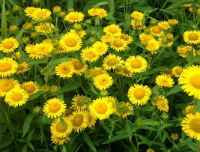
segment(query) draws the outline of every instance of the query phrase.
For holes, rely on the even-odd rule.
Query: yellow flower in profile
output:
[[[88,10],[88,14],[91,16],[97,16],[98,14],[98,8],[92,8]]]
[[[94,84],[97,89],[101,90],[108,89],[113,84],[113,80],[112,77],[107,74],[103,74],[96,76],[94,79]]]
[[[135,84],[135,85],[130,87],[128,91],[128,97],[132,104],[140,106],[141,105],[142,105],[146,104],[149,99],[150,99],[151,94],[151,90],[148,86],[138,85],[140,84]]]
[[[53,135],[52,134],[51,139],[52,143],[60,145],[62,145],[66,143],[68,143],[66,142],[70,140],[70,138],[68,136],[59,138],[60,137],[57,137]]]
[[[2,41],[1,41],[0,45],[0,49],[3,53],[7,53],[12,52],[19,47],[19,43],[18,42],[15,38],[11,37],[9,38],[7,38]]]
[[[39,8],[31,7],[27,7],[27,9],[26,7],[24,11],[26,15],[26,16],[31,17],[33,16],[33,13]]]
[[[183,85],[182,86],[183,91],[187,93],[190,96],[194,96],[194,98],[199,99],[200,99],[200,66],[196,65],[197,66],[194,65],[190,66],[183,70],[182,74],[180,76],[178,82],[179,80],[179,84]]]
[[[81,12],[72,12],[68,13],[65,17],[64,20],[69,22],[74,23],[83,21],[84,17],[84,14]]]
[[[119,52],[120,51],[125,51],[123,50],[127,49],[128,43],[121,38],[119,37],[115,37],[111,40],[110,45],[110,47],[115,50]]]
[[[177,48],[177,51],[181,57],[186,58],[187,56],[187,52],[193,52],[193,56],[195,51],[194,48],[191,46],[181,46]]]
[[[52,31],[53,28],[54,30],[54,25],[51,23],[45,22],[47,23],[43,22],[45,23],[41,23],[37,26],[35,26],[35,31],[41,33],[51,33]]]
[[[59,6],[54,6],[53,11],[53,13],[57,14],[61,12],[62,10],[63,9]]]
[[[185,115],[189,114],[193,114],[195,111],[195,106],[194,105],[190,105],[186,107],[183,112]]]
[[[170,29],[171,28],[170,24],[166,21],[161,21],[163,22],[159,22],[158,25],[161,29],[166,30]]]
[[[81,51],[81,57],[84,62],[86,61],[93,62],[97,61],[99,59],[99,55],[97,54],[95,49],[92,47],[88,47],[90,48],[86,48]]]
[[[48,100],[46,100],[48,101],[44,104],[43,109],[44,114],[49,118],[57,118],[64,114],[64,113],[66,109],[66,105],[63,100],[57,98],[53,98]]]
[[[162,29],[158,26],[154,26],[150,28],[152,36],[153,35],[154,36],[158,36],[158,37],[162,35],[164,33]]]
[[[126,66],[122,65],[123,66],[116,67],[115,72],[120,75],[127,77],[132,77],[134,73],[129,70],[128,69]]]
[[[106,43],[99,41],[95,42],[92,46],[95,50],[95,51],[98,55],[102,55],[106,53],[108,49],[108,45]]]
[[[72,33],[68,33],[63,36],[62,37],[60,41],[60,45],[64,48],[66,52],[79,51],[82,46],[82,41],[80,37],[76,34]]]
[[[63,123],[61,123],[61,120],[59,118],[52,123],[51,126],[51,132],[53,136],[60,138],[68,137],[68,136],[72,131],[73,127],[71,122],[68,118],[64,117],[62,118],[64,121],[64,125],[63,127]]]
[[[98,99],[94,100],[93,101],[89,106],[90,113],[94,116],[100,120],[103,120],[109,118],[112,113],[113,115],[114,110],[112,106],[112,103],[107,101],[107,98],[96,98]]]
[[[20,64],[19,63],[16,73],[19,74],[26,72],[29,70],[29,65],[25,62],[24,62]]]
[[[16,88],[12,90],[6,94],[5,98],[5,102],[8,103],[9,106],[16,107],[24,105],[28,100],[29,96],[28,93],[26,93],[23,89],[17,88]]]
[[[105,27],[104,27],[103,31],[108,35],[115,36],[120,36],[122,31],[121,29],[118,25],[114,24],[110,25],[109,25]]]
[[[18,65],[16,61],[11,58],[5,57],[1,59],[0,60],[0,77],[5,77],[10,76],[16,73],[16,71],[18,67]]]
[[[102,19],[103,18],[107,17],[107,11],[105,9],[99,8],[92,8],[88,10],[88,14],[91,16],[96,16]]]
[[[145,33],[141,33],[139,36],[140,40],[143,45],[147,45],[149,41],[153,39],[153,36]]]
[[[37,8],[32,14],[30,17],[32,17],[34,20],[41,21],[49,19],[51,16],[51,11],[47,9],[45,9]]]
[[[154,39],[151,39],[147,44],[145,48],[145,49],[149,51],[153,54],[157,54],[157,51],[160,47],[160,45],[158,41]]]
[[[200,42],[200,31],[188,31],[184,32],[183,38],[184,36],[184,41],[189,44],[199,44]]]
[[[74,73],[78,75],[80,75],[84,73],[87,69],[88,66],[85,62],[84,64],[76,58],[72,58],[74,59],[71,59],[72,64],[74,67],[74,71],[75,69]]]
[[[183,72],[183,68],[180,66],[176,66],[172,68],[172,73],[175,77],[179,77],[182,73]]]
[[[67,78],[72,77],[72,74],[73,76],[75,69],[74,71],[74,67],[71,61],[65,61],[61,63],[55,67],[55,69],[56,75],[60,76],[62,78]]]
[[[125,62],[125,64],[128,70],[134,73],[139,73],[144,72],[147,68],[148,63],[147,63],[146,59],[142,58],[144,57],[138,56],[130,56]]]
[[[85,110],[87,107],[87,103],[90,102],[91,99],[89,97],[81,95],[77,95],[73,97],[72,102],[72,108],[73,108],[78,111],[81,110]]]
[[[136,20],[142,20],[144,16],[144,14],[138,11],[134,11],[131,13],[131,17],[132,17]]]
[[[120,66],[122,63],[121,57],[117,56],[114,54],[110,54],[106,56],[103,61],[103,68],[107,70],[116,69],[116,67]]]
[[[130,35],[126,34],[121,33],[123,34],[120,35],[120,38],[124,40],[127,44],[130,44],[133,40],[133,39]]]
[[[167,75],[160,75],[156,77],[156,84],[161,87],[166,87],[170,88],[173,87],[174,83],[173,79],[169,76]]]
[[[90,128],[91,128],[95,125],[96,121],[96,117],[91,114],[90,112],[86,111],[88,116],[87,115],[88,119],[88,124],[86,125]]]
[[[18,81],[13,79],[0,79],[0,96],[4,96],[11,91],[16,88],[20,88],[20,85]]]
[[[73,127],[73,130],[75,130],[75,132],[79,132],[86,128],[88,124],[88,116],[87,112],[83,111],[76,111],[74,112],[73,113],[71,117],[70,115],[70,119]]]
[[[198,112],[194,113],[196,114],[190,114],[186,115],[186,116],[182,121],[181,123],[182,129],[186,134],[186,135],[199,141],[200,141],[200,113]]]
[[[22,89],[23,89],[30,95],[39,91],[39,89],[36,82],[30,81],[28,82],[24,82],[22,85]]]
[[[177,23],[178,25],[178,20],[174,19],[168,19],[168,23],[172,26],[176,25]]]
[[[156,104],[157,108],[161,111],[168,112],[169,111],[169,107],[167,98],[166,98],[163,96],[158,96],[156,100]]]

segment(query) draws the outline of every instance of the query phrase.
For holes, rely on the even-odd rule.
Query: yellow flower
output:
[[[126,66],[122,65],[123,66],[116,67],[115,72],[120,75],[127,77],[132,77],[134,73],[129,70],[128,70]]]
[[[93,101],[89,106],[90,113],[94,116],[100,120],[103,120],[109,118],[111,114],[113,114],[114,109],[112,107],[112,103],[107,101],[107,98],[96,98],[98,99],[94,100]]]
[[[38,87],[36,82],[30,81],[28,82],[24,82],[22,85],[22,89],[23,89],[30,95],[39,91]]]
[[[60,44],[63,48],[64,46],[65,51],[68,52],[76,51],[80,50],[80,49],[82,46],[82,41],[80,37],[76,34],[72,33],[68,33],[63,36],[62,37],[60,41]]]
[[[167,75],[160,75],[156,77],[156,84],[161,87],[166,87],[170,88],[173,87],[174,83],[173,79],[169,76]]]
[[[151,90],[148,86],[138,85],[140,84],[135,84],[135,85],[130,87],[128,91],[128,97],[132,104],[140,106],[141,105],[142,105],[146,104],[149,99],[150,99],[151,94]]]
[[[79,111],[80,110],[85,110],[87,107],[87,103],[90,102],[91,99],[89,97],[81,95],[77,95],[73,97],[72,102],[72,108],[74,108],[74,109]]]
[[[168,102],[167,98],[166,98],[163,96],[158,96],[156,100],[156,104],[157,108],[161,111],[168,112],[169,110]]]
[[[54,12],[56,14],[61,12],[62,10],[63,9],[59,6],[54,6],[53,10],[53,14]]]
[[[28,30],[32,29],[33,25],[30,23],[26,23],[24,26],[25,31],[26,30]]]
[[[186,134],[186,135],[199,141],[200,141],[200,113],[198,112],[194,113],[196,114],[190,114],[186,115],[186,116],[182,121],[181,123],[182,129]]]
[[[149,41],[153,39],[153,36],[148,34],[142,33],[139,35],[140,40],[143,45],[147,45]]]
[[[72,77],[72,74],[73,76],[75,69],[74,71],[74,67],[71,61],[66,61],[64,62],[63,62],[56,66],[55,69],[56,75],[60,76],[61,78],[65,78],[68,77],[66,78]]]
[[[34,12],[37,10],[38,10],[38,8],[32,7],[27,7],[27,9],[26,7],[24,11],[26,15],[26,16],[31,17],[32,17]]]
[[[112,77],[107,74],[103,74],[96,76],[94,79],[94,84],[97,89],[101,90],[108,89],[113,84],[113,80]]]
[[[88,14],[91,16],[96,16],[102,19],[103,18],[107,17],[107,11],[101,8],[92,8],[88,10]]]
[[[71,121],[67,118],[65,117],[61,119],[65,120],[64,121],[64,127],[63,125],[63,124],[62,124],[60,119],[55,120],[51,125],[51,132],[53,136],[60,138],[68,137],[68,136],[72,131],[73,127]]]
[[[91,48],[86,48],[81,51],[81,57],[84,62],[86,61],[93,62],[97,61],[99,58],[99,56],[96,51],[93,47],[89,47]]]
[[[20,88],[20,85],[18,81],[13,79],[0,79],[0,96],[4,96],[11,91],[16,88]]]
[[[121,33],[123,34],[120,35],[120,38],[124,40],[127,44],[130,44],[133,40],[133,39],[130,35],[126,34]]]
[[[44,104],[43,109],[44,114],[49,118],[57,118],[64,114],[64,113],[66,109],[66,105],[63,100],[57,98],[53,98],[48,100],[46,100],[48,101]]]
[[[77,31],[73,29],[70,29],[69,33],[72,33],[77,35],[81,38],[85,36],[86,35],[86,31],[82,30]]]
[[[74,67],[74,71],[75,69],[74,73],[78,75],[82,75],[87,69],[88,65],[86,63],[82,64],[84,63],[80,63],[82,62],[78,60],[79,59],[74,58],[72,59],[71,60],[71,61]]]
[[[10,31],[14,33],[14,31],[15,33],[18,29],[17,25],[10,25],[9,30],[10,28]]]
[[[109,25],[105,27],[104,27],[103,31],[108,35],[115,36],[120,36],[121,35],[121,31],[122,31],[120,27],[118,25],[114,24],[110,25]]]
[[[106,70],[103,70],[103,69],[99,67],[94,67],[96,68],[93,68],[85,72],[85,77],[88,78],[93,78],[99,75],[104,74],[108,74]]]
[[[113,38],[112,37],[111,35],[104,35],[101,37],[101,41],[105,43],[111,42]]]
[[[95,42],[92,46],[95,50],[95,51],[98,55],[102,55],[106,53],[108,49],[108,45],[106,43],[99,41]]]
[[[74,23],[83,21],[84,17],[84,14],[81,12],[72,12],[68,13],[65,17],[64,20],[69,22]]]
[[[151,33],[153,36],[159,36],[157,37],[162,36],[160,35],[164,33],[162,29],[158,26],[153,26],[151,29],[150,27]]]
[[[130,56],[125,62],[125,64],[128,70],[133,73],[139,73],[144,72],[147,68],[148,63],[147,63],[146,59],[142,58],[144,57],[138,56]]]
[[[16,73],[19,74],[26,72],[29,70],[29,65],[25,62],[24,62],[20,64],[19,63]]]
[[[131,20],[131,24],[133,29],[137,29],[140,30],[145,28],[145,25],[142,24],[144,23],[140,20]]]
[[[183,71],[179,78],[179,84],[182,84],[182,88],[184,92],[185,92],[190,96],[194,96],[194,98],[199,99],[200,99],[200,66],[196,65],[198,66],[191,65],[193,66],[190,66],[183,70]]]
[[[53,28],[54,28],[54,25],[51,23],[45,22],[47,23],[41,23],[37,26],[35,26],[36,33],[37,32],[42,33],[51,33]]]
[[[0,77],[3,77],[10,76],[16,73],[18,66],[17,62],[11,58],[5,57],[1,59],[0,60]]]
[[[154,39],[151,39],[147,44],[145,48],[145,49],[149,51],[153,54],[157,54],[157,51],[160,47],[160,45],[158,41]]]
[[[60,145],[66,144],[65,143],[71,139],[68,137],[69,136],[58,138],[60,137],[57,137],[53,135],[52,134],[51,139],[52,143]]]
[[[184,36],[184,41],[189,44],[199,44],[200,42],[200,31],[188,31],[184,32],[183,38]]]
[[[177,77],[179,77],[181,74],[183,70],[184,69],[180,66],[176,66],[172,68],[172,74]]]
[[[145,151],[148,152],[155,152],[155,150],[151,148],[149,148]]]
[[[121,118],[126,118],[127,116],[132,114],[133,110],[133,106],[127,102],[122,102],[124,101],[118,103],[116,114],[118,114],[116,115],[123,117]]]
[[[177,23],[178,25],[178,20],[174,19],[168,19],[168,23],[172,26],[176,25]]]
[[[96,117],[91,114],[90,112],[86,111],[88,116],[87,115],[88,119],[88,124],[86,125],[90,128],[94,126],[96,122]]]
[[[195,106],[194,105],[190,105],[186,107],[183,112],[185,115],[189,114],[193,114],[195,111]]]
[[[121,38],[119,37],[116,37],[112,38],[112,39],[110,43],[110,47],[115,50],[119,52],[120,51],[125,51],[123,50],[127,49],[127,47],[128,43]]]
[[[38,8],[31,14],[30,18],[31,16],[34,20],[41,21],[49,19],[51,15],[51,11],[47,9],[44,9]]]
[[[73,128],[76,132],[79,132],[86,128],[88,124],[88,116],[87,112],[83,111],[76,111],[74,112],[73,113],[71,117],[70,115],[70,118]]]
[[[117,56],[114,54],[110,54],[106,56],[103,61],[103,68],[107,70],[116,69],[116,67],[120,66],[122,63],[121,57]]]
[[[194,48],[191,47],[193,46],[180,46],[182,47],[178,47],[177,50],[177,51],[181,57],[186,58],[188,50],[190,52],[192,52],[194,53],[195,52]]]
[[[0,46],[0,50],[5,53],[13,52],[13,51],[19,47],[19,44],[17,40],[16,39],[11,37],[12,38],[7,38],[2,41],[1,40]]]
[[[29,96],[28,93],[26,93],[23,89],[17,88],[16,88],[12,90],[6,94],[5,98],[5,102],[8,103],[9,106],[16,107],[24,105],[28,100]]]
[[[170,29],[171,28],[170,24],[166,21],[161,21],[163,22],[159,22],[158,25],[161,29],[166,30]]]
[[[170,137],[173,141],[174,139],[174,141],[178,139],[179,137],[177,133],[172,133]]]
[[[134,11],[131,13],[131,17],[132,17],[136,20],[142,20],[144,16],[144,14],[138,11]]]

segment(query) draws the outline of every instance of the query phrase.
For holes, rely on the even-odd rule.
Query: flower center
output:
[[[65,128],[61,123],[60,121],[56,126],[56,131],[60,133],[64,133],[67,129],[67,125],[65,121]]]
[[[91,59],[95,57],[95,53],[91,51],[87,51],[89,52],[85,52],[87,53],[85,54],[87,58],[90,58]]]
[[[108,31],[113,34],[117,33],[118,32],[117,28],[109,28],[109,30]]]
[[[189,124],[190,125],[190,129],[197,133],[200,133],[200,118],[196,118],[192,120],[191,120]]]
[[[30,94],[34,92],[36,88],[35,87],[34,85],[26,85],[22,88]]]
[[[109,66],[113,66],[117,64],[119,64],[119,60],[118,59],[113,57],[113,58],[108,59],[107,62],[108,67]]]
[[[143,98],[145,95],[145,90],[142,88],[136,88],[134,92],[134,97],[139,100]]]
[[[191,33],[188,35],[188,39],[192,41],[194,41],[198,39],[198,35],[195,33]]]
[[[109,81],[105,78],[102,78],[99,82],[100,85],[103,86],[107,84],[108,82]]]
[[[78,16],[76,15],[70,15],[69,18],[71,20],[78,20]]]
[[[7,41],[3,43],[3,47],[7,49],[10,49],[14,47],[14,43],[11,41]]]
[[[77,43],[77,41],[73,38],[67,38],[65,41],[66,46],[71,47],[75,47]]]
[[[68,67],[70,66],[64,65],[63,65],[62,69],[62,73],[67,74],[71,72],[70,68]]]
[[[113,42],[114,46],[117,47],[122,47],[123,45],[123,41],[119,39],[115,39]]]
[[[53,113],[55,113],[59,111],[61,107],[59,103],[55,102],[56,103],[51,103],[49,106],[49,111]]]
[[[131,67],[134,69],[138,69],[142,67],[142,63],[137,59],[133,59],[131,62]]]
[[[161,29],[159,27],[156,27],[152,28],[153,33],[159,34],[160,32],[161,34]]]
[[[84,115],[78,114],[76,115],[75,115],[72,121],[74,125],[74,126],[79,127],[83,124],[84,117],[82,116]]]
[[[23,99],[23,95],[20,93],[14,93],[11,95],[11,99],[16,102],[21,101]]]
[[[99,103],[95,105],[95,111],[100,114],[105,114],[107,110],[107,105],[104,103]]]
[[[82,102],[78,100],[77,99],[77,104],[79,107],[83,107],[85,104]]]
[[[0,66],[0,72],[6,72],[10,70],[11,70],[12,67],[10,63],[1,63]]]
[[[197,89],[200,89],[200,74],[196,74],[196,75],[191,76],[190,81],[191,85]]]
[[[46,12],[41,11],[36,14],[37,18],[42,18],[46,16]]]

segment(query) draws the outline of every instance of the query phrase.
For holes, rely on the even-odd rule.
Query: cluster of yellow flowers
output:
[[[169,112],[169,103],[166,94],[160,92],[156,94],[154,89],[157,87],[161,91],[170,89],[178,82],[182,87],[183,91],[196,99],[200,99],[200,65],[192,65],[184,68],[180,65],[175,66],[171,69],[166,69],[159,74],[155,79],[155,87],[151,89],[151,87],[134,81],[135,84],[129,84],[127,92],[127,98],[130,102],[118,101],[117,97],[109,96],[110,89],[113,89],[117,84],[116,80],[121,76],[124,80],[127,76],[131,80],[135,75],[144,74],[150,68],[149,60],[145,54],[133,53],[130,47],[129,47],[136,38],[124,33],[118,24],[113,24],[105,26],[102,30],[102,34],[91,43],[86,39],[88,32],[84,29],[85,25],[82,23],[85,17],[82,12],[72,11],[66,14],[62,11],[61,7],[57,6],[53,8],[53,13],[62,17],[62,21],[66,21],[71,25],[69,29],[60,36],[54,37],[54,31],[58,30],[58,26],[51,23],[50,19],[52,14],[50,10],[33,7],[26,7],[25,12],[26,16],[30,17],[34,22],[24,24],[24,29],[28,31],[32,29],[34,24],[35,33],[32,32],[31,36],[36,38],[38,33],[42,34],[45,38],[39,43],[35,41],[30,45],[28,37],[24,37],[22,41],[25,45],[25,52],[14,51],[19,48],[19,44],[18,40],[12,37],[3,39],[0,44],[0,51],[7,55],[0,60],[0,96],[5,98],[5,102],[12,107],[22,106],[29,100],[29,96],[41,90],[42,87],[43,92],[48,92],[49,87],[45,85],[41,87],[34,81],[23,82],[22,84],[13,78],[4,78],[16,75],[23,74],[28,71],[30,66],[28,63],[29,60],[36,62],[40,60],[45,60],[46,67],[40,69],[41,74],[46,68],[50,68],[47,63],[49,60],[62,59],[53,68],[53,75],[55,72],[56,77],[73,81],[73,77],[84,77],[86,82],[89,82],[98,95],[97,99],[91,99],[87,94],[74,96],[72,102],[56,97],[47,100],[42,108],[45,116],[54,120],[51,126],[52,142],[59,144],[63,144],[69,140],[72,131],[79,132],[89,127],[93,127],[97,120],[103,120],[108,118],[114,114],[123,118],[133,113],[134,106],[141,106],[146,105],[150,99],[153,105],[160,111],[165,112]],[[130,14],[132,18],[131,24],[134,31],[139,30],[140,47],[151,52],[150,56],[154,56],[165,47],[171,47],[173,44],[173,28],[179,22],[175,19],[170,19],[166,21],[161,21],[151,20],[147,27],[144,23],[145,18],[143,13],[138,11],[134,11]],[[200,140],[200,113],[193,114],[194,110],[194,105],[188,105],[191,107],[186,107],[185,113],[189,114],[182,122],[183,129],[186,134],[191,137]],[[186,58],[188,52],[192,52],[193,57],[195,54],[196,45],[200,44],[200,31],[195,30],[191,31],[186,31],[183,36],[184,40],[188,46],[180,46],[177,50],[181,57]],[[107,10],[100,8],[92,8],[87,11],[90,16],[102,19],[107,17]],[[22,58],[21,54],[27,57],[27,62],[21,62],[18,59]],[[56,86],[52,87],[52,92],[56,92],[59,88]]]

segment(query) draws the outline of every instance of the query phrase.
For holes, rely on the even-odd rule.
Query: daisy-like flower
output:
[[[62,78],[67,78],[72,77],[72,74],[73,76],[75,69],[74,71],[74,67],[71,61],[66,61],[64,62],[63,62],[56,66],[55,69],[56,75],[60,76]]]
[[[105,9],[99,8],[93,8],[88,10],[88,14],[91,16],[96,16],[102,19],[103,18],[107,17],[107,11]]]
[[[120,75],[127,77],[132,77],[134,73],[129,70],[126,66],[122,65],[123,66],[116,67],[115,72]]]
[[[186,107],[183,111],[183,112],[185,115],[189,114],[193,114],[195,111],[195,106],[194,105],[190,105]]]
[[[68,137],[69,136],[58,138],[60,137],[57,137],[53,135],[52,134],[51,139],[52,143],[59,145],[63,145],[64,144],[68,141],[71,139]]]
[[[193,66],[190,66],[183,70],[183,71],[179,78],[179,84],[182,84],[182,88],[184,92],[186,92],[189,96],[193,96],[197,99],[200,99],[200,66],[196,66],[192,65]]]
[[[6,94],[5,98],[5,102],[9,104],[8,105],[16,108],[16,107],[24,105],[28,100],[29,96],[28,93],[26,93],[23,89],[17,88],[16,88],[12,90]]]
[[[158,49],[160,48],[160,45],[158,41],[154,39],[151,39],[147,44],[145,48],[145,49],[149,51],[153,54],[156,54]]]
[[[139,36],[140,40],[143,45],[147,45],[149,41],[153,39],[153,36],[145,33],[141,33]]]
[[[163,96],[158,96],[156,100],[156,105],[159,110],[162,111],[168,112],[169,111],[169,107],[167,98],[166,98]]]
[[[130,35],[126,34],[121,33],[123,34],[120,35],[120,38],[124,40],[127,44],[130,44],[133,40],[133,39]]]
[[[18,66],[17,62],[11,58],[5,57],[1,59],[0,60],[0,77],[3,77],[10,76],[16,73]]]
[[[184,32],[183,38],[184,36],[184,41],[189,44],[199,44],[200,42],[200,31],[188,31]]]
[[[41,23],[37,26],[35,26],[35,31],[41,33],[46,33],[44,34],[48,33],[51,33],[52,31],[53,28],[54,30],[54,25],[51,23],[45,22],[47,23]]]
[[[138,56],[130,56],[125,62],[125,64],[128,70],[131,72],[135,73],[139,73],[144,72],[147,68],[147,64],[148,66],[146,59],[142,58],[144,57]]]
[[[156,37],[162,36],[160,35],[164,33],[162,29],[158,26],[154,26],[150,28],[151,32],[151,34],[154,36],[158,36]]]
[[[74,130],[77,132],[79,132],[86,128],[88,124],[88,116],[87,112],[83,111],[75,111],[70,117],[71,122]]]
[[[68,118],[64,117],[63,119],[65,124],[64,123],[64,127],[63,124],[62,124],[60,119],[55,120],[51,125],[51,132],[53,136],[60,138],[68,137],[68,136],[72,131],[73,128],[72,123]]]
[[[33,16],[33,13],[39,8],[31,7],[27,7],[27,9],[26,7],[24,11],[26,15],[26,16],[31,17]]]
[[[105,54],[106,53],[108,49],[108,45],[105,43],[100,41],[96,41],[98,42],[95,42],[92,46],[94,49],[96,53],[96,54],[101,55]]]
[[[128,91],[128,97],[132,104],[140,106],[141,105],[142,105],[146,104],[149,99],[150,99],[151,94],[151,90],[148,86],[138,85],[140,84],[135,84],[135,85],[130,87]]]
[[[104,27],[103,31],[108,35],[115,36],[120,36],[121,35],[121,31],[122,31],[120,27],[118,25],[114,24],[110,25],[109,25],[105,27]]]
[[[44,9],[38,8],[31,14],[30,18],[31,16],[34,20],[41,21],[49,19],[51,15],[51,11],[47,9]]]
[[[176,77],[180,77],[181,73],[183,72],[183,68],[180,66],[176,66],[172,68],[172,74]]]
[[[110,43],[110,47],[115,50],[119,52],[120,51],[125,51],[123,50],[127,49],[128,43],[121,38],[119,37],[116,37],[112,38],[112,39]]]
[[[137,20],[133,19],[132,21],[131,19],[131,24],[133,29],[141,30],[145,28],[146,27],[141,20]]]
[[[26,72],[29,70],[29,66],[26,62],[22,62],[24,63],[18,64],[18,67],[16,73],[19,74]]]
[[[94,62],[98,60],[99,58],[99,56],[96,51],[93,47],[88,47],[90,48],[86,48],[81,51],[81,57],[84,62],[86,61],[90,62]]]
[[[112,113],[113,115],[114,110],[112,106],[112,103],[107,101],[107,98],[96,98],[98,99],[94,100],[93,101],[89,106],[90,113],[94,116],[100,120],[103,120],[109,118]]]
[[[96,117],[91,114],[90,112],[86,111],[86,112],[88,116],[87,115],[88,119],[88,124],[86,125],[90,128],[91,128],[95,125],[96,121]]]
[[[144,14],[138,11],[134,11],[131,13],[131,17],[132,17],[136,20],[142,20],[144,16]]]
[[[158,26],[164,30],[167,30],[171,28],[170,24],[166,21],[161,21],[163,22],[159,22],[158,25]]]
[[[63,100],[56,98],[51,98],[53,99],[49,99],[45,104],[43,107],[43,111],[48,118],[57,118],[61,116],[63,113],[64,115],[64,113],[66,109],[66,105]]]
[[[4,96],[11,91],[16,88],[20,88],[20,85],[18,81],[13,79],[0,79],[0,96]]]
[[[74,23],[83,21],[84,17],[84,14],[81,12],[72,12],[68,13],[65,17],[64,20],[69,22]]]
[[[82,41],[80,37],[76,34],[72,33],[68,33],[63,36],[62,37],[60,41],[60,45],[64,48],[66,52],[71,52],[80,50],[80,49],[82,46]]]
[[[108,89],[113,84],[113,80],[112,77],[107,74],[103,74],[96,76],[94,79],[94,84],[97,89],[101,90]]]
[[[91,101],[91,99],[89,97],[81,95],[77,95],[73,97],[72,102],[72,106],[74,109],[79,111],[80,110],[85,110],[87,107],[87,103]]]
[[[106,56],[103,61],[103,65],[104,69],[109,70],[114,69],[122,64],[123,62],[121,59],[121,57],[119,57],[114,54],[110,54]]]
[[[74,73],[78,75],[80,75],[84,73],[87,69],[88,65],[86,63],[82,63],[82,62],[75,58],[74,57],[71,61],[74,67],[74,71],[75,69]]]
[[[173,87],[174,83],[173,79],[169,76],[167,75],[160,75],[156,77],[156,84],[161,87],[166,87],[170,88]]]
[[[2,41],[1,40],[0,46],[0,50],[5,53],[13,52],[13,51],[19,47],[19,44],[17,40],[16,39],[11,37],[12,38],[7,38]]]
[[[36,82],[30,81],[28,82],[24,82],[22,85],[22,89],[23,89],[30,95],[39,91],[39,89]]]
[[[191,114],[185,115],[187,116],[183,119],[181,123],[182,129],[186,134],[186,135],[190,137],[198,140],[199,142],[200,140],[200,113],[198,112],[194,113],[196,114]]]

